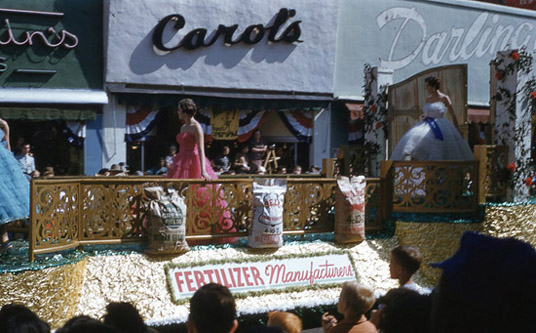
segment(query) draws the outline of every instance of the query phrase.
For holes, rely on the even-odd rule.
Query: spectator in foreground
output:
[[[23,305],[19,304],[8,304],[3,306],[0,312],[0,332],[5,333],[49,333],[50,329],[49,325],[43,321],[34,313],[30,309]]]
[[[332,315],[328,315],[328,313],[324,313],[322,317],[322,325],[325,333],[344,333],[348,332],[355,333],[376,333],[376,327],[365,318],[364,314],[371,309],[375,301],[374,292],[370,288],[355,281],[348,281],[343,284],[337,307],[337,311],[345,317],[341,322],[337,322],[336,318]]]
[[[155,332],[155,331],[147,327],[144,322],[137,309],[131,304],[127,302],[111,302],[106,307],[106,313],[103,319],[103,323],[121,332],[130,333],[144,333]]]
[[[268,315],[268,319],[267,326],[272,327],[276,327],[280,329],[284,332],[291,333],[297,333],[301,332],[302,328],[302,322],[300,318],[296,315],[292,313],[279,311],[271,311]]]
[[[536,250],[529,244],[513,238],[497,238],[472,232],[467,232],[461,237],[459,250],[450,258],[442,262],[430,265],[443,270],[440,281],[434,292],[432,314],[432,330],[437,333],[450,332],[535,332],[536,308],[533,303],[536,298]]]
[[[106,325],[98,320],[85,315],[79,315],[81,316],[76,316],[70,319],[65,323],[63,327],[57,330],[56,333],[94,333],[98,332],[101,333],[123,333],[120,331],[118,331],[113,328]]]
[[[238,325],[235,302],[231,293],[227,287],[214,283],[210,283],[201,287],[195,292],[190,301],[190,312],[187,323],[188,332],[203,333],[232,333],[237,329]]]
[[[432,305],[432,297],[429,295],[420,295],[417,291],[402,287],[400,288],[392,289],[384,296],[377,301],[381,304],[381,309],[377,310],[373,310],[370,321],[375,324],[382,333],[425,333],[430,332],[430,316]]]

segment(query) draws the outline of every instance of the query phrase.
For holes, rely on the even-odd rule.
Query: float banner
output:
[[[183,265],[170,263],[165,266],[168,282],[172,295],[173,301],[178,302],[193,295],[197,289],[206,284],[212,282],[227,286],[233,294],[257,292],[269,293],[288,289],[315,288],[321,285],[328,285],[337,286],[346,281],[356,280],[355,270],[348,253],[278,259],[267,258],[267,260],[235,262],[221,262],[189,267]]]

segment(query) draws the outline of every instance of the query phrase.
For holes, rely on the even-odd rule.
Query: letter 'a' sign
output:
[[[227,286],[233,294],[257,291],[266,291],[298,287],[308,288],[315,285],[338,284],[356,279],[356,274],[348,253],[342,254],[332,254],[307,257],[301,257],[250,262],[246,261],[238,263],[232,262],[224,262],[191,267],[180,267],[176,264],[171,263],[166,265],[167,278],[171,291],[173,300],[177,302],[182,299],[191,297],[197,289],[206,284],[212,282]]]

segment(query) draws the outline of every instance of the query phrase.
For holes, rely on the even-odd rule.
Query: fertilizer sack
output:
[[[283,211],[284,197],[286,190],[286,180],[280,179],[254,179],[252,190],[253,196],[253,203],[252,222],[249,229],[248,242],[249,246],[255,248],[268,248],[281,247],[283,244]]]
[[[337,181],[337,190],[335,206],[335,226],[334,239],[336,243],[344,243],[359,242],[365,240],[365,189],[366,183],[364,175],[350,178],[346,177],[340,177]]]
[[[152,187],[144,188],[144,194],[149,198],[148,211],[148,248],[146,252],[152,254],[162,254],[181,253],[190,250],[185,239],[186,207],[184,199],[175,189],[169,189],[165,190],[161,187]]]

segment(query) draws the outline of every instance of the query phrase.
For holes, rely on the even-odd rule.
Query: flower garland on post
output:
[[[388,137],[387,115],[387,101],[388,95],[387,93],[388,87],[385,85],[380,86],[376,96],[372,96],[372,83],[377,81],[373,74],[373,70],[370,64],[364,64],[364,72],[365,76],[363,89],[364,93],[364,102],[363,106],[364,122],[364,133],[372,133],[375,139],[375,141],[367,140],[365,135],[364,146],[368,153],[368,164],[370,165],[372,157],[378,155],[383,147],[379,142],[379,138],[380,130],[383,130],[384,138]]]
[[[533,114],[536,106],[536,79],[533,77],[518,90],[511,91],[503,87],[497,87],[495,96],[492,97],[495,101],[505,106],[509,121],[502,124],[500,129],[495,128],[495,138],[502,138],[497,144],[506,145],[505,138],[510,139],[516,147],[523,147],[522,143],[526,138],[526,133],[530,132],[531,123],[522,123],[520,128],[511,129],[509,124],[516,124],[516,108],[518,95],[522,97],[522,102],[531,105],[530,110]],[[525,47],[517,51],[513,51],[508,55],[512,61],[505,63],[504,58],[496,58],[492,63],[496,69],[495,78],[499,81],[505,82],[509,76],[516,74],[528,75],[532,70],[533,56],[527,52]],[[530,163],[525,159],[519,159],[509,163],[505,168],[505,172],[506,178],[512,179],[509,183],[512,190],[521,183],[530,187],[533,185],[525,177],[530,174]],[[530,150],[522,149],[519,156],[526,156],[531,154]]]

